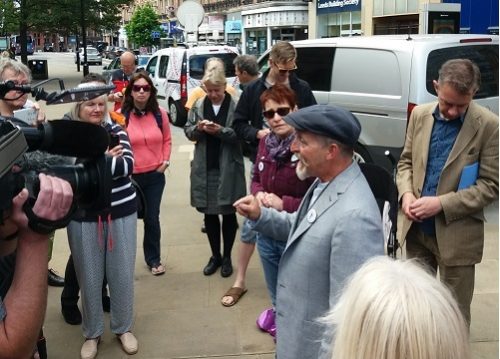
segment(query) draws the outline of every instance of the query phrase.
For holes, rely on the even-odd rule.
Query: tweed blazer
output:
[[[444,210],[435,216],[436,236],[440,257],[444,264],[449,266],[472,265],[480,262],[482,258],[484,239],[484,217],[483,208],[498,198],[499,125],[498,116],[472,101],[464,118],[463,124],[441,173],[436,193]],[[416,198],[420,198],[425,178],[429,149],[429,144],[434,121],[433,113],[438,103],[432,103],[418,106],[414,109],[409,120],[405,144],[397,169],[397,184],[400,198],[405,192],[412,192]],[[464,167],[476,163],[479,167],[477,179],[474,184],[464,189],[458,189],[460,180]],[[412,222],[404,216],[402,230],[402,239],[406,238]]]
[[[384,247],[381,216],[370,188],[357,163],[353,163],[326,186],[314,203],[308,208],[311,195],[317,183],[313,183],[304,198],[297,212],[292,214],[264,208],[258,221],[253,223],[254,229],[271,238],[288,238],[287,244],[280,261],[278,275],[276,308],[277,338],[276,354],[278,359],[306,359],[331,358],[330,349],[333,336],[327,325],[316,320],[332,309],[347,278],[354,272],[370,257],[384,254]]]

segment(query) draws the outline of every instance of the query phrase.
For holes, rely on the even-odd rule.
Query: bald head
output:
[[[135,61],[135,54],[129,51],[125,51],[120,57],[121,68],[126,75],[130,75],[135,72],[136,68]]]

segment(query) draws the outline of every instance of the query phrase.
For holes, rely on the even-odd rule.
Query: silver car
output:
[[[92,47],[88,47],[86,48],[87,56],[87,63],[89,64],[102,65],[102,57],[96,48]],[[80,48],[79,51],[79,56],[80,64],[83,65],[85,61],[84,60],[84,48]],[[75,63],[77,63],[77,57],[75,52]]]

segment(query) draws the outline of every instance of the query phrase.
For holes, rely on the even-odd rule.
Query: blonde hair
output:
[[[213,68],[219,68],[223,70],[224,71],[225,70],[225,66],[224,62],[221,58],[215,57],[211,57],[206,60],[204,68],[204,72],[206,72]]]
[[[296,50],[292,44],[286,41],[279,41],[271,49],[269,58],[276,63],[286,63],[294,60],[297,58],[297,54]]]
[[[108,106],[107,95],[102,95],[91,99],[87,101],[82,101],[75,103],[70,112],[71,119],[81,121],[80,112],[82,105],[89,101],[93,101],[100,97],[104,100],[104,110],[102,123],[110,122],[110,119],[108,111]],[[81,83],[76,88],[85,88],[98,87],[103,85],[101,81],[97,80],[98,81],[93,81],[89,82]]]
[[[227,82],[225,75],[224,70],[219,67],[214,67],[207,69],[202,79],[202,82],[204,86],[208,83],[215,86],[219,85],[221,86],[225,86]]]
[[[468,331],[464,319],[452,294],[437,278],[425,270],[414,260],[393,260],[387,257],[376,257],[366,263],[351,277],[335,307],[322,321],[326,321],[336,326],[332,358],[343,359],[465,359],[470,358]]]

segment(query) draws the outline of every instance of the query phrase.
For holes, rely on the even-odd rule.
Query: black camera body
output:
[[[76,211],[105,211],[111,207],[111,190],[112,184],[111,165],[112,159],[104,154],[109,145],[110,137],[103,127],[78,121],[64,120],[57,120],[42,124],[36,128],[29,127],[16,118],[0,117],[0,224],[3,220],[5,212],[12,206],[12,199],[24,188],[28,189],[29,197],[24,207],[31,228],[40,233],[47,233],[67,225]],[[72,209],[65,218],[57,221],[49,221],[37,217],[32,210],[40,188],[38,173],[43,173],[67,180],[71,185],[73,192],[73,202]],[[74,158],[74,164],[65,164],[61,165],[47,164],[42,161],[35,166],[36,170],[25,167],[25,153],[37,150],[44,151],[51,154]],[[110,90],[107,86],[94,89],[76,90],[66,90],[60,93],[50,94],[59,103],[85,101]],[[18,88],[10,82],[0,84],[0,99],[9,91],[14,90],[28,92],[32,90],[28,87]]]

